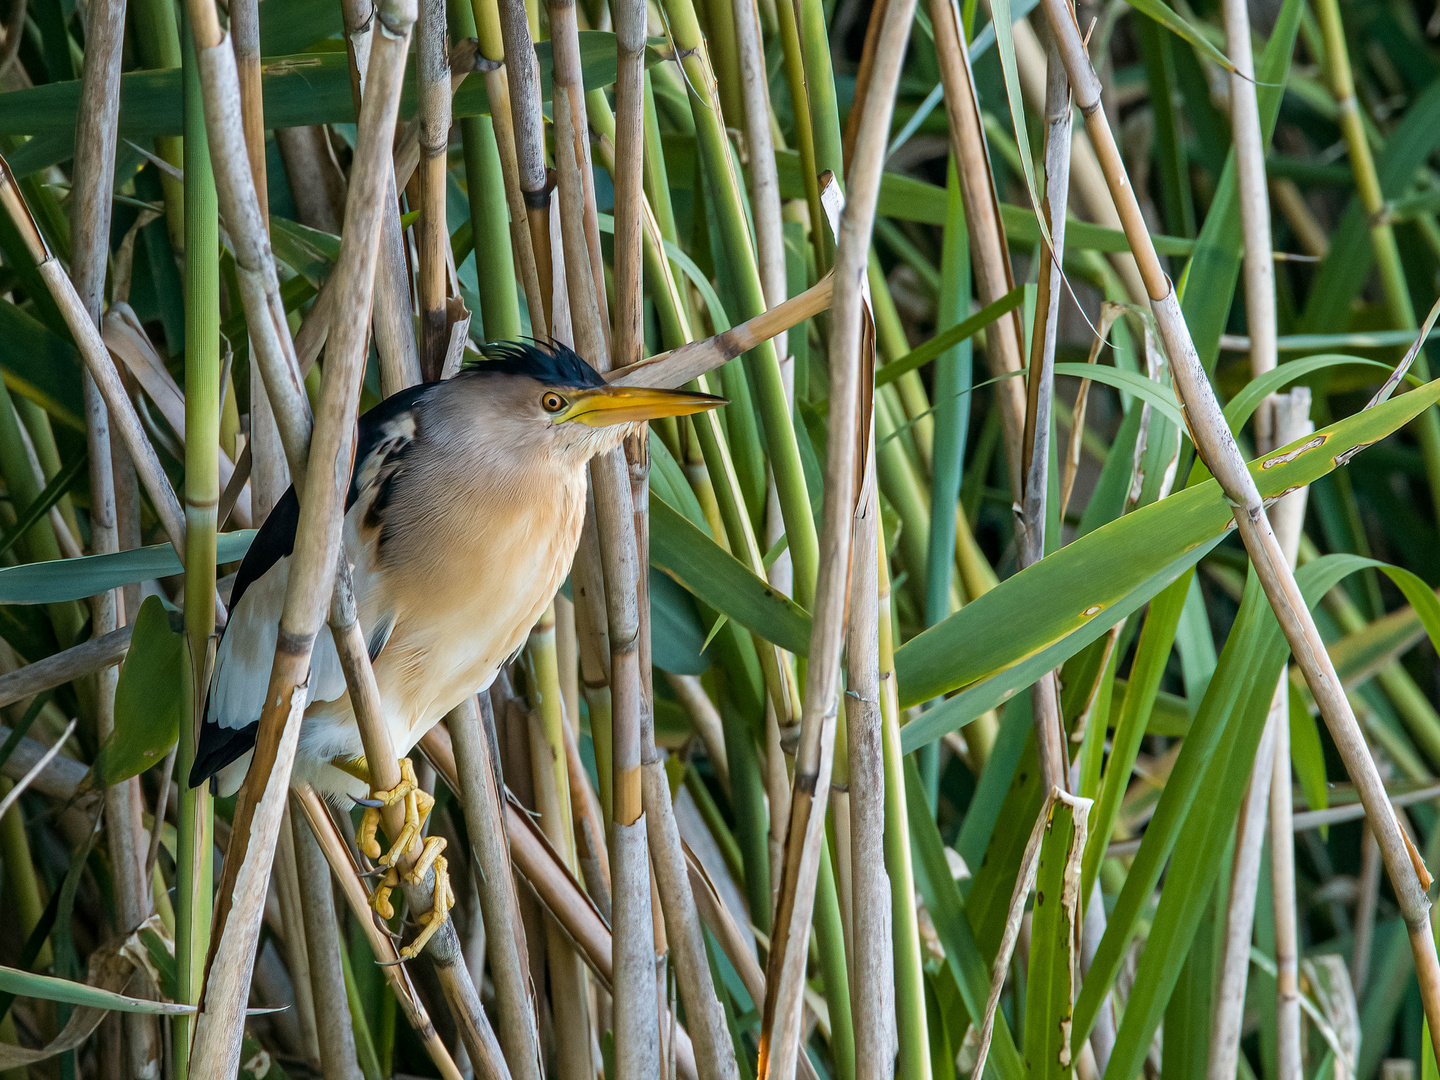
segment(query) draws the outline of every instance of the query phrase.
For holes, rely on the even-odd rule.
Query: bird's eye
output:
[[[565,399],[558,394],[553,392],[547,392],[542,396],[541,403],[544,410],[551,413],[557,412],[564,408],[566,404]]]

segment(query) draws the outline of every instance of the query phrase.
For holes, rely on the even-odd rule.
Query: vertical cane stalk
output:
[[[217,204],[198,71],[190,33],[183,37],[185,106],[186,369],[185,374],[186,449],[185,490],[186,550],[185,630],[189,663],[187,669],[191,722],[181,724],[176,773],[182,778],[178,802],[177,915],[176,947],[179,1000],[193,1004],[200,1002],[210,935],[213,866],[212,799],[208,787],[191,788],[186,781],[194,761],[196,736],[203,719],[211,640],[215,626],[214,600],[216,536],[219,489],[219,253]],[[172,1054],[179,1077],[188,1076],[194,1024],[188,1021],[172,1024]]]

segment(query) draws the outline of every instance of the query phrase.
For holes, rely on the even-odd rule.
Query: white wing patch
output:
[[[241,729],[259,719],[268,687],[288,581],[290,557],[283,557],[247,589],[232,614],[218,649],[211,687],[209,720],[223,729]],[[307,702],[336,700],[346,691],[343,673],[330,633],[324,628],[316,639],[312,655]]]

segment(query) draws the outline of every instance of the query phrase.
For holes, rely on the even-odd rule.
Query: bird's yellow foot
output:
[[[431,838],[427,843],[411,877],[417,884],[423,877],[425,872],[433,863],[434,875],[434,887],[432,909],[418,917],[422,928],[414,941],[400,950],[400,955],[406,959],[413,959],[420,954],[433,936],[449,918],[449,912],[456,900],[449,881],[447,860],[439,853],[445,842],[440,838]]]
[[[400,758],[399,763],[402,777],[401,782],[391,789],[372,790],[371,799],[379,805],[367,807],[363,815],[357,843],[361,851],[384,866],[392,867],[405,855],[411,852],[421,839],[423,825],[434,805],[434,798],[418,787],[412,763],[408,758]],[[381,821],[381,810],[403,800],[405,808],[404,826],[390,848],[383,856],[376,835]]]

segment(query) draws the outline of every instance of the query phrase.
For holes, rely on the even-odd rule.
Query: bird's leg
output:
[[[447,861],[442,854],[447,842],[441,837],[422,838],[423,826],[434,806],[434,798],[418,786],[412,763],[407,757],[399,760],[402,781],[391,789],[371,790],[373,804],[366,808],[357,840],[358,846],[370,858],[378,861],[386,871],[371,896],[371,906],[385,920],[392,918],[395,912],[389,898],[402,879],[418,886],[433,867],[435,877],[431,910],[420,916],[422,931],[402,953],[408,960],[416,957],[447,919],[456,899],[449,882]],[[404,825],[390,849],[382,855],[377,837],[382,809],[403,801],[405,810]],[[409,869],[402,873],[397,864],[412,853],[418,844],[420,849]]]

